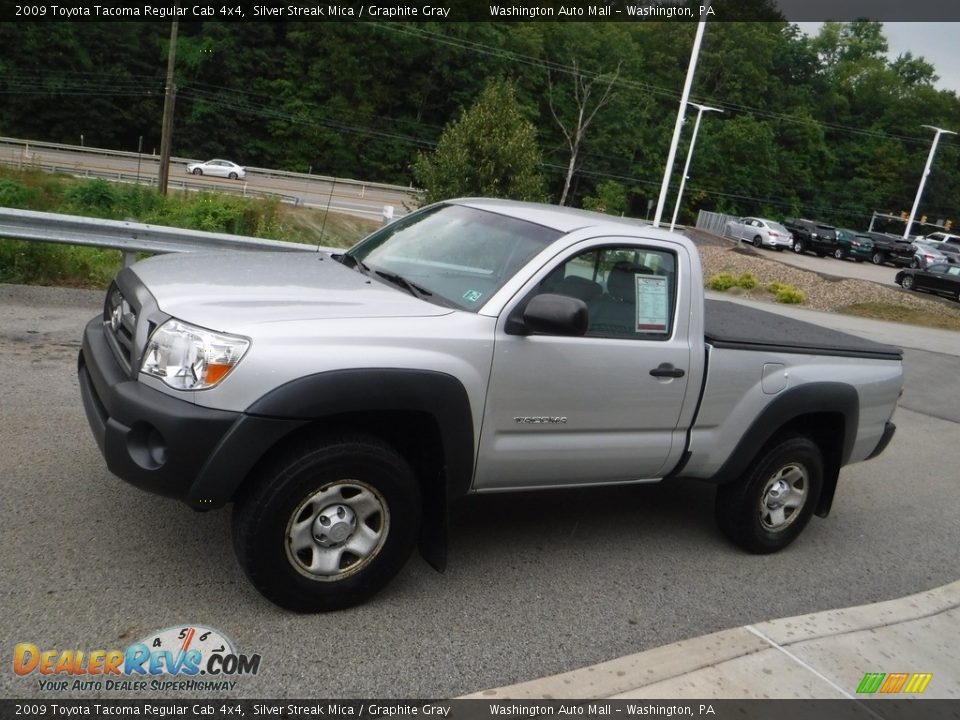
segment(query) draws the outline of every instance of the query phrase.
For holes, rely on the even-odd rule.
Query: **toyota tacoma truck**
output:
[[[902,350],[731,303],[705,300],[699,255],[691,241],[680,235],[610,216],[550,206],[488,199],[458,199],[431,205],[385,226],[345,252],[263,253],[230,252],[156,256],[122,270],[107,291],[103,312],[86,326],[77,368],[87,418],[110,472],[136,486],[205,511],[232,504],[232,541],[241,566],[259,592],[281,607],[306,612],[340,609],[363,602],[389,582],[417,546],[433,567],[445,568],[448,508],[466,494],[699,479],[716,485],[716,520],[726,537],[752,553],[770,553],[790,545],[812,517],[829,513],[842,466],[881,454],[895,432],[892,417],[902,385]]]

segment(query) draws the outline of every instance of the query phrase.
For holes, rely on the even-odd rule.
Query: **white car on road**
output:
[[[735,239],[752,243],[755,247],[759,248],[763,246],[772,248],[779,251],[785,248],[792,248],[793,238],[789,230],[779,223],[767,219],[752,217],[744,217],[727,222],[726,235]]]
[[[220,177],[225,177],[231,179],[245,179],[245,168],[227,160],[219,159],[213,159],[205,162],[201,162],[191,163],[186,166],[187,173],[195,175],[206,175]]]

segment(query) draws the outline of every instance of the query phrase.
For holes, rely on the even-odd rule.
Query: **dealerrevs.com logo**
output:
[[[36,678],[41,691],[162,691],[167,690],[230,691],[236,688],[238,676],[257,674],[260,668],[261,655],[238,654],[229,640],[217,630],[195,625],[174,626],[151,634],[124,649],[65,650],[43,649],[32,643],[18,643],[14,650],[13,669],[18,676]]]

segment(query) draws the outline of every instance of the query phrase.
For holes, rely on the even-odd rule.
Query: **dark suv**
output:
[[[794,238],[793,249],[795,253],[813,252],[819,257],[834,254],[838,247],[837,240],[836,228],[832,226],[805,219],[786,219],[783,223],[791,232]]]

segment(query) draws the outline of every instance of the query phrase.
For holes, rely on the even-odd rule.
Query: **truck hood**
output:
[[[191,253],[157,256],[136,264],[132,269],[157,301],[160,310],[174,317],[215,330],[229,330],[243,324],[338,318],[407,317],[439,316],[450,313],[451,309],[415,298],[406,291],[362,274],[335,261],[328,253],[292,252],[231,252],[227,253]]]

